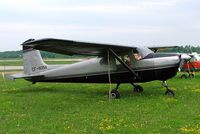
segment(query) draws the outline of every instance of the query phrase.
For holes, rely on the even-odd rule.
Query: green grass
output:
[[[132,93],[132,87],[128,84],[121,85],[119,91],[121,94],[121,98],[116,100],[109,100],[107,97],[107,93],[109,89],[109,84],[67,84],[45,83],[38,83],[35,85],[23,80],[18,80],[14,82],[7,80],[4,82],[0,77],[0,133],[79,133],[143,133],[200,133],[200,75],[197,75],[195,79],[184,79],[182,80],[176,77],[168,81],[169,86],[174,90],[176,94],[174,98],[164,96],[163,94],[166,89],[161,86],[159,81],[140,84],[145,88],[143,93]],[[113,88],[116,85],[112,85]]]

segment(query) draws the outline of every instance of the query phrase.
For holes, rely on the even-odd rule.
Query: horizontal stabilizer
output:
[[[8,78],[12,80],[19,79],[24,78],[22,79],[29,78],[40,78],[45,76],[43,75],[33,75],[19,74],[13,74],[15,75],[11,75],[7,76]]]

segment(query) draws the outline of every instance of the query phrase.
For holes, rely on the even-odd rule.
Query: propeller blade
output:
[[[182,59],[181,58],[180,63],[178,68],[179,72],[181,71],[185,62],[185,61],[186,60]]]
[[[186,64],[189,60],[190,61],[191,58],[192,57],[186,54],[182,54],[180,55],[179,56],[180,62],[178,70],[181,71],[185,62]]]

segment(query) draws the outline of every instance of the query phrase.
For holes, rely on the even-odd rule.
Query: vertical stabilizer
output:
[[[44,62],[42,58],[39,50],[31,49],[32,48],[28,49],[24,49],[23,47],[23,58],[24,70],[24,74],[28,74],[28,75],[37,73],[42,72],[46,70],[47,70],[47,66]]]

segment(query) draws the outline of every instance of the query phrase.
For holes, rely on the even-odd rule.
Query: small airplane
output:
[[[181,54],[169,54],[155,53],[151,50],[156,50],[162,48],[169,48],[167,47],[143,47],[128,45],[116,45],[95,43],[83,42],[69,40],[55,39],[50,38],[48,39],[40,39],[38,40],[30,39],[26,41],[22,44],[23,50],[24,73],[11,75],[11,79],[17,79],[22,78],[33,83],[34,84],[38,82],[54,82],[95,83],[116,83],[116,88],[109,91],[109,97],[114,98],[119,98],[121,94],[117,91],[121,83],[130,83],[133,87],[133,92],[143,92],[143,88],[139,85],[134,84],[158,80],[162,81],[162,84],[166,89],[165,95],[174,96],[174,93],[167,85],[166,81],[176,75],[181,62]],[[93,58],[72,64],[60,65],[48,65],[44,63],[39,51],[39,50],[69,55],[79,55],[96,56]]]
[[[183,64],[180,69],[181,72],[187,72],[188,74],[189,75],[183,74],[179,77],[181,78],[194,78],[194,72],[199,71],[200,71],[200,57],[198,53],[194,52],[193,52],[189,54],[188,53],[189,58],[185,59]]]

